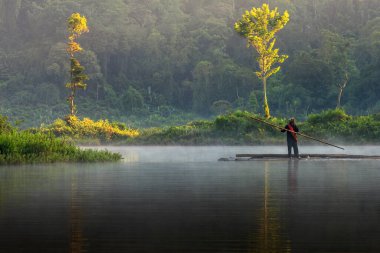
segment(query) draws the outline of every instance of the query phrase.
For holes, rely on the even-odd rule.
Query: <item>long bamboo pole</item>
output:
[[[295,133],[306,138],[311,139],[324,144],[338,148],[344,150],[344,148],[338,146],[333,144],[331,144],[325,141],[321,140],[318,139],[307,135],[299,132],[295,132],[284,128],[265,121],[251,116],[249,118],[256,121],[266,124],[275,128],[276,128],[287,131],[288,132]]]

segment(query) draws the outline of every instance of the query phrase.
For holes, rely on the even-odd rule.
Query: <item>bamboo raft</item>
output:
[[[375,160],[379,159],[380,161],[380,156],[359,155],[339,154],[300,154],[296,159],[307,159],[305,160],[314,159],[318,159],[351,160],[364,160],[362,159],[371,160]],[[220,158],[219,161],[241,161],[262,160],[274,160],[289,159],[288,154],[237,154],[236,157],[224,158]],[[250,119],[264,124],[269,126],[273,128],[279,129],[283,132],[289,132],[295,135],[299,135],[304,137],[321,143],[327,145],[343,150],[345,150],[344,148],[313,137],[299,132],[295,132],[292,130],[287,129],[265,121],[259,118],[253,117],[251,115]]]
[[[380,159],[380,156],[357,155],[335,154],[300,154],[298,159],[304,160],[305,159],[332,159],[347,160],[349,159],[354,160],[365,159],[369,160],[371,159],[375,160]],[[226,158],[220,158],[219,161],[241,161],[262,160],[276,160],[289,159],[287,154],[237,154],[236,157]]]

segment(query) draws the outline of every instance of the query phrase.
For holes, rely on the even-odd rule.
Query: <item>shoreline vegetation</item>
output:
[[[40,132],[33,132],[29,130],[21,131],[14,128],[10,125],[5,117],[0,117],[0,165],[21,164],[46,163],[65,162],[107,162],[118,161],[122,159],[121,155],[104,150],[100,151],[90,150],[84,150],[79,148],[72,142],[68,141],[64,138],[58,138],[54,135]]]
[[[281,127],[287,124],[287,119],[273,117],[267,120],[263,117],[246,111],[236,111],[228,114],[218,116],[211,120],[199,120],[190,122],[184,125],[137,129],[130,129],[125,124],[118,122],[110,122],[106,120],[93,121],[87,118],[82,120],[72,116],[68,117],[64,120],[58,119],[52,124],[32,131],[52,134],[58,137],[67,139],[79,145],[267,145],[284,144],[285,136],[277,129],[272,128],[251,119],[251,117],[259,118]],[[304,122],[296,122],[302,132],[317,138],[342,144],[380,144],[380,115],[354,116],[347,115],[342,109],[326,110],[318,114],[310,114]],[[314,144],[314,142],[301,137],[302,144]]]
[[[132,129],[122,123],[105,120],[94,121],[88,118],[80,119],[74,116],[68,116],[63,119],[58,119],[50,125],[24,130],[18,130],[9,123],[6,117],[0,116],[0,165],[9,164],[43,163],[64,162],[105,162],[118,161],[122,159],[121,155],[105,151],[100,151],[88,149],[81,149],[76,145],[196,145],[276,145],[284,143],[285,137],[279,130],[255,121],[252,117],[263,119],[263,117],[246,111],[236,111],[227,114],[218,116],[211,120],[201,120],[193,121],[181,126],[170,126],[158,128]],[[380,115],[376,114],[365,116],[350,116],[340,109],[335,109],[309,115],[305,121],[297,123],[302,133],[338,144],[352,145],[369,144],[380,144]],[[281,127],[287,125],[287,119],[273,117],[265,121]],[[310,145],[318,144],[302,137],[302,144]]]

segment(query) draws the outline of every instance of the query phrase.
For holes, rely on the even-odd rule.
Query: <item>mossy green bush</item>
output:
[[[319,114],[310,115],[307,120],[300,125],[302,131],[310,135],[326,139],[337,140],[341,142],[356,144],[369,143],[380,143],[380,120],[376,115],[362,116],[353,116],[347,115],[342,109],[335,109],[322,112]]]
[[[339,123],[346,122],[352,119],[352,116],[347,115],[344,110],[340,109],[334,109],[332,110],[328,110],[320,112],[322,113],[317,114],[313,114],[309,115],[306,122],[309,124],[313,125],[317,125],[335,123]]]
[[[9,122],[7,117],[5,116],[0,115],[0,133],[7,133],[12,132],[16,130]]]

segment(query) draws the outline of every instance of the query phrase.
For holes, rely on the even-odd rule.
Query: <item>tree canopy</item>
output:
[[[252,100],[261,104],[264,99],[261,82],[254,72],[260,66],[255,61],[258,52],[244,49],[244,42],[234,30],[234,24],[247,10],[269,2],[262,0],[164,0],[85,0],[81,1],[61,0],[0,0],[0,113],[19,119],[33,118],[36,124],[50,122],[55,118],[66,114],[65,103],[67,92],[64,84],[70,79],[65,42],[67,35],[67,18],[73,13],[80,13],[87,17],[92,32],[78,38],[78,42],[87,50],[77,53],[77,59],[86,69],[86,73],[90,78],[86,92],[77,90],[79,116],[122,119],[135,115],[145,117],[154,113],[162,113],[162,107],[184,112],[191,112],[207,116],[215,113],[215,102],[224,101],[234,108],[247,109],[264,115],[263,109],[253,105]],[[336,107],[339,93],[338,85],[343,83],[346,69],[350,76],[341,100],[341,107],[351,114],[376,113],[380,108],[380,0],[300,0],[294,1],[272,0],[269,6],[276,7],[281,14],[287,9],[292,20],[278,34],[277,46],[283,54],[289,55],[279,72],[268,80],[269,103],[272,115],[303,117],[310,113]],[[132,92],[139,98],[133,102],[125,102]],[[334,65],[335,58],[339,58],[339,65]]]
[[[250,11],[247,10],[239,21],[235,23],[235,30],[241,35],[246,38],[248,42],[248,46],[251,46],[255,48],[258,54],[257,61],[260,71],[255,72],[258,77],[263,81],[264,103],[264,110],[266,118],[270,118],[270,112],[267,99],[266,84],[267,79],[274,74],[280,71],[280,66],[273,67],[276,64],[283,63],[288,57],[288,55],[279,55],[279,49],[274,48],[276,41],[275,35],[289,22],[289,15],[286,10],[282,15],[277,11],[277,7],[271,11],[268,4],[263,4],[261,8],[254,8]]]

